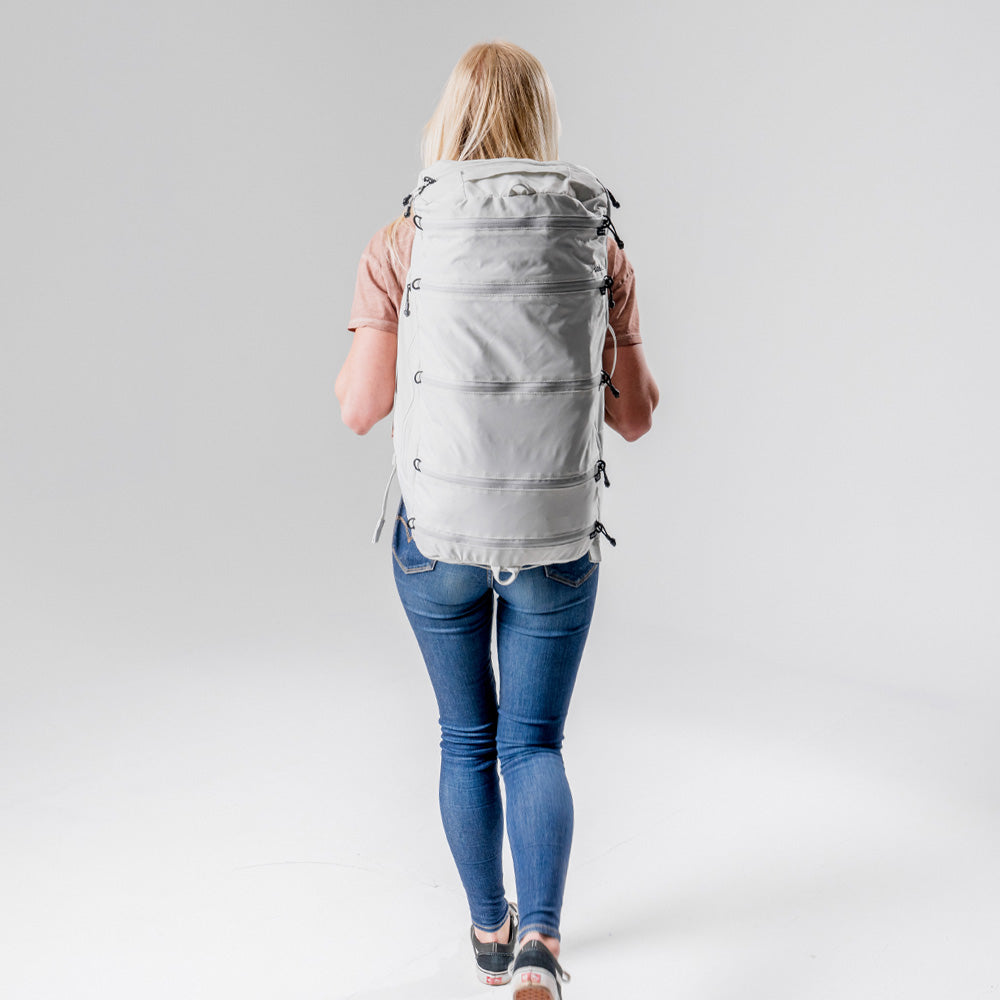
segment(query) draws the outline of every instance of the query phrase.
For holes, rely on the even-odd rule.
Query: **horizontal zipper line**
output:
[[[598,481],[599,475],[595,477],[594,471],[578,473],[571,476],[553,477],[545,479],[503,478],[472,477],[447,474],[425,469],[422,462],[417,471],[433,478],[460,485],[481,488],[503,490],[538,490],[558,488],[568,488],[584,484],[589,480]]]
[[[603,278],[599,281],[595,279],[575,279],[531,281],[464,283],[438,283],[420,278],[418,284],[412,284],[413,291],[426,291],[480,294],[530,294],[536,292],[554,292],[592,289],[598,291],[605,287]]]
[[[438,538],[469,544],[479,544],[487,546],[509,546],[514,545],[526,547],[544,547],[549,545],[572,541],[589,536],[593,529],[592,525],[570,532],[566,532],[541,538],[514,538],[473,536],[437,530],[415,524],[411,530],[420,531]]]
[[[418,215],[420,222],[419,227],[425,230],[442,229],[458,229],[467,228],[474,229],[558,228],[603,229],[605,224],[603,217],[588,218],[576,216],[530,216],[513,218],[426,219]]]
[[[487,394],[572,392],[597,388],[603,382],[600,375],[568,380],[528,381],[475,381],[449,380],[427,375],[420,371],[421,378],[418,383],[456,391]]]

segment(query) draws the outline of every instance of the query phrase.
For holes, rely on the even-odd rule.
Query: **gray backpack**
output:
[[[512,583],[520,569],[578,559],[588,552],[595,563],[601,560],[600,535],[615,543],[600,520],[601,492],[609,484],[603,455],[604,387],[619,395],[601,361],[612,300],[607,255],[607,233],[623,246],[609,215],[618,202],[591,171],[566,161],[501,158],[438,162],[420,172],[417,184],[403,202],[417,229],[399,321],[393,430],[393,464],[372,542],[379,540],[392,474],[397,475],[414,543],[427,558],[491,568],[498,583]]]

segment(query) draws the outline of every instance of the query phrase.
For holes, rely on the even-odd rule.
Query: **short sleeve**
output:
[[[353,332],[363,325],[392,333],[397,333],[400,291],[397,278],[388,264],[384,230],[380,230],[370,241],[362,253],[358,266],[355,290],[347,329]]]
[[[642,343],[639,327],[639,317],[634,270],[624,251],[609,236],[608,247],[608,270],[612,280],[611,292],[614,304],[609,313],[609,320],[619,347],[630,346]],[[605,349],[611,348],[614,342],[610,331],[606,332]]]

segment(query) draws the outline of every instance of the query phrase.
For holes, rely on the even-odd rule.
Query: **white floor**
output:
[[[208,643],[153,655],[139,642],[88,651],[53,639],[22,642],[16,666],[3,673],[0,995],[11,1000],[269,998],[458,1000],[507,994],[480,986],[474,978],[465,904],[436,813],[437,712],[402,619],[387,624],[378,663],[343,636],[324,653],[270,647],[250,655]],[[1000,994],[997,727],[991,707],[866,682],[863,657],[842,672],[799,669],[666,633],[642,640],[658,654],[626,668],[622,641],[594,629],[581,672],[564,749],[576,804],[576,832],[564,910],[564,965],[573,975],[565,1000],[623,997],[734,1000],[990,997]]]

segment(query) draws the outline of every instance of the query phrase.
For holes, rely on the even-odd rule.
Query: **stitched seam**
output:
[[[437,560],[430,560],[424,564],[415,566],[408,566],[404,565],[395,551],[393,551],[393,557],[403,573],[410,574],[429,571],[435,568]]]
[[[405,565],[400,558],[395,546],[392,549],[393,558],[403,572],[408,574],[426,571],[433,569],[436,565],[437,559],[425,559],[423,564],[412,566]],[[407,544],[414,544],[410,530],[406,520],[401,515],[397,514],[396,521],[402,523],[407,536]]]
[[[593,573],[599,564],[593,561],[590,568],[584,576],[578,580],[574,580],[556,571],[552,570],[547,566],[545,568],[545,575],[549,578],[554,580],[574,587],[578,587],[590,577]]]

